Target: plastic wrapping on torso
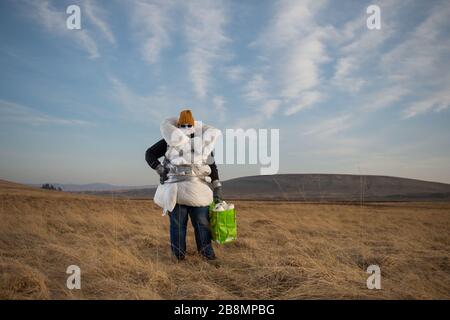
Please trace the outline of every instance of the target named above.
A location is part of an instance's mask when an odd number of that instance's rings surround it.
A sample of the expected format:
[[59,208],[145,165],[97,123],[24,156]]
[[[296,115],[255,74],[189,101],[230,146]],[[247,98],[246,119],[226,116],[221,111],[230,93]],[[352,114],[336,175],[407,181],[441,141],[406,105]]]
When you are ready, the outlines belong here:
[[209,176],[211,170],[208,164],[211,159],[210,155],[214,148],[216,142],[221,133],[218,129],[208,126],[203,125],[196,121],[193,130],[196,135],[192,138],[189,137],[176,126],[177,118],[172,118],[164,121],[161,125],[161,132],[168,145],[165,156],[169,163],[170,170],[169,175],[179,176],[186,175],[201,177],[204,181],[200,179],[195,179],[159,185],[156,191],[154,199],[155,203],[162,207],[164,213],[172,211],[176,203],[193,206],[208,206],[212,201],[212,191],[207,182],[211,182]]

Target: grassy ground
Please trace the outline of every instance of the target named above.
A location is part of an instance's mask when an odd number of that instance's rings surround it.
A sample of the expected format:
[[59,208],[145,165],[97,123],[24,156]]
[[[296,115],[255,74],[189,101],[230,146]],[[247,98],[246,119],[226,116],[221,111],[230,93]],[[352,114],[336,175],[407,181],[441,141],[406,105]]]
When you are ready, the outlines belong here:
[[[0,298],[5,299],[120,299],[319,299],[323,298],[368,299],[450,299],[450,203],[399,203],[360,205],[260,202],[237,202],[239,239],[235,243],[214,247],[219,258],[217,265],[208,263],[196,255],[192,226],[188,231],[188,259],[178,264],[170,256],[169,246],[168,217],[162,217],[160,209],[150,201],[130,200],[74,195],[53,191],[40,191],[1,181],[0,189]],[[382,275],[382,290],[367,290],[365,269],[372,264],[379,264]],[[81,290],[69,290],[66,286],[66,267],[73,264],[81,267]]]

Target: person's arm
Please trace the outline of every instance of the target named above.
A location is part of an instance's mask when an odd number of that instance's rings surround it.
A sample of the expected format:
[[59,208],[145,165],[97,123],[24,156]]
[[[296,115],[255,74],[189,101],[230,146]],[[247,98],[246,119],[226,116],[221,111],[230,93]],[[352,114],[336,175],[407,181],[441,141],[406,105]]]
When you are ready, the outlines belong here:
[[212,182],[218,180],[219,180],[219,176],[217,167],[215,163],[214,161],[214,163],[209,165],[211,170],[211,172],[209,176],[210,176]]
[[162,139],[156,143],[149,148],[147,150],[145,154],[145,159],[148,164],[151,168],[156,170],[158,166],[158,165],[162,165],[158,159],[166,154],[167,146],[166,140]]
[[210,177],[212,182],[216,180],[219,180],[219,176],[218,171],[214,158],[214,154],[212,151],[210,157],[210,162],[212,162],[209,166],[211,170],[211,174],[210,172],[209,176]]
[[214,155],[212,151],[211,156],[211,157],[213,161],[211,164],[209,164],[211,171],[210,176],[212,183],[213,192],[214,202],[220,202],[222,197],[221,193],[222,189],[222,185],[220,181],[217,166],[214,160]]

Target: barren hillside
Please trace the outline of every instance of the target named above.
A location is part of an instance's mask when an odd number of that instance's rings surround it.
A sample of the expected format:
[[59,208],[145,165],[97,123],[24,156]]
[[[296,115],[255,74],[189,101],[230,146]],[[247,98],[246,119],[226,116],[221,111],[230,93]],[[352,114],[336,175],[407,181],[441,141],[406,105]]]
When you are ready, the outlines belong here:
[[[441,183],[396,177],[369,175],[319,174],[279,174],[275,175],[266,175],[241,177],[223,182],[223,192],[226,199],[255,200],[315,201],[317,202],[336,201],[342,202],[383,201],[450,201],[450,184]],[[87,192],[92,194],[109,196],[113,194],[118,197],[127,198],[152,199],[156,188],[142,188],[144,189],[101,191]]]

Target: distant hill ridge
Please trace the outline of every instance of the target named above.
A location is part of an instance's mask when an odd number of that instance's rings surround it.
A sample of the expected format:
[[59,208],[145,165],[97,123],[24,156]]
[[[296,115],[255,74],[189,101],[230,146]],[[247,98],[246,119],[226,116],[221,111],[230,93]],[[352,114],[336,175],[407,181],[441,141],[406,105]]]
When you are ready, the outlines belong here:
[[[153,188],[156,187],[152,185],[136,186],[125,186],[115,185],[103,183],[78,184],[69,184],[53,183],[49,183],[56,188],[60,187],[63,191],[72,192],[98,191],[106,191],[121,190],[144,189]],[[36,187],[41,187],[41,184],[31,184],[31,186]]]
[[[249,176],[232,179],[223,182],[223,199],[268,200],[307,201],[429,201],[450,200],[450,184],[387,176],[367,175],[332,174],[280,174],[276,175]],[[152,198],[157,187],[117,191],[113,192],[115,196],[130,198]],[[103,192],[85,192],[90,194],[105,195],[111,195],[111,191]]]

